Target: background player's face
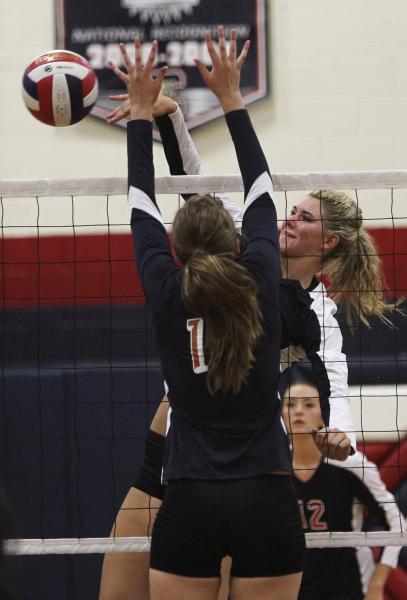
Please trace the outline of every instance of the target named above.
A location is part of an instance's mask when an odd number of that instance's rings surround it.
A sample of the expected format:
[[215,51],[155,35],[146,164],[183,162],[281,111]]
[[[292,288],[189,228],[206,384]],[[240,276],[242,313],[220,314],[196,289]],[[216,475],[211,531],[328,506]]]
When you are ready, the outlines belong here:
[[301,433],[310,433],[318,429],[323,425],[318,392],[314,386],[303,383],[292,385],[283,397],[283,417],[287,431],[292,434]]
[[320,259],[324,251],[323,244],[324,240],[322,214],[319,200],[308,196],[292,208],[290,216],[282,223],[280,235],[280,248],[282,256],[290,257],[307,256],[314,256]]

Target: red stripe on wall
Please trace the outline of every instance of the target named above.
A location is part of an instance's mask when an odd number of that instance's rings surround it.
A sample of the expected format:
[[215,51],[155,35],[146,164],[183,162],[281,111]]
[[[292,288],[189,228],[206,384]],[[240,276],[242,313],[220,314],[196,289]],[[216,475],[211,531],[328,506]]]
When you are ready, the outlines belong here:
[[133,254],[131,235],[78,236],[74,238],[69,236],[16,239],[3,239],[1,251],[2,274],[0,280],[0,288],[4,306],[8,308],[27,307],[39,305],[46,306],[82,305],[144,303],[144,297],[137,275]]
[[[0,247],[0,290],[3,307],[10,308],[38,306],[60,306],[76,304],[82,306],[100,304],[123,304],[144,303],[144,297],[137,274],[134,260],[131,236],[127,234],[101,235],[55,236],[38,238],[3,238]],[[391,294],[403,296],[407,294],[407,228],[382,228],[372,230],[382,257],[387,281]]]

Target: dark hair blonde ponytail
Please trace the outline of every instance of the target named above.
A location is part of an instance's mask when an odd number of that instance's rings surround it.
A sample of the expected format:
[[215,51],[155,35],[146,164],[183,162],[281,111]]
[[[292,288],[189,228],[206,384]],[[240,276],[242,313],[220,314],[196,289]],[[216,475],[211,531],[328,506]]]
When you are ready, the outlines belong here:
[[194,196],[178,212],[174,220],[173,231],[174,247],[178,257],[184,264],[182,292],[184,302],[193,312],[204,319],[205,329],[205,349],[209,357],[207,382],[208,388],[212,394],[219,392],[236,394],[247,380],[254,358],[253,349],[262,331],[260,310],[257,299],[257,287],[246,268],[236,262],[236,234],[233,221],[218,199],[208,196]]

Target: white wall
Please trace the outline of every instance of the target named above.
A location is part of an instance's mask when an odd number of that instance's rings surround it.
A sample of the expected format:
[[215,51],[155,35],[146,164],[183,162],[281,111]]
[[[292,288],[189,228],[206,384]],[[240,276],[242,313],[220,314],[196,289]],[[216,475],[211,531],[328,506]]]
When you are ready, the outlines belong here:
[[[404,169],[406,165],[407,145],[407,0],[342,0],[270,0],[269,16],[271,96],[250,108],[251,115],[273,169],[277,171],[314,170]],[[0,117],[1,146],[0,177],[6,178],[119,175],[126,175],[125,132],[117,127],[110,127],[92,116],[72,128],[52,128],[37,122],[23,106],[20,93],[21,79],[24,69],[34,56],[55,47],[53,0],[0,0],[0,68],[1,72]],[[215,174],[237,172],[237,166],[223,122],[217,121],[193,133],[208,171]],[[166,173],[160,145],[156,144],[157,173]]]
[[373,385],[353,386],[349,387],[349,398],[351,411],[357,434],[357,439],[361,441],[397,441],[406,437],[407,429],[407,384],[396,385]]

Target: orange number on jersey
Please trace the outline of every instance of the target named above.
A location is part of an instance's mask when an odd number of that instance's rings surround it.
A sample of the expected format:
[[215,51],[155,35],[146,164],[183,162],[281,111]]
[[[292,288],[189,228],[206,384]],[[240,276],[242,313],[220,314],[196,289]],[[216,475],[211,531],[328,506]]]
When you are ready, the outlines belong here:
[[190,333],[190,343],[193,367],[194,372],[198,374],[206,372],[209,369],[205,362],[203,344],[203,320],[199,318],[194,319],[189,319],[187,322],[187,329]]

